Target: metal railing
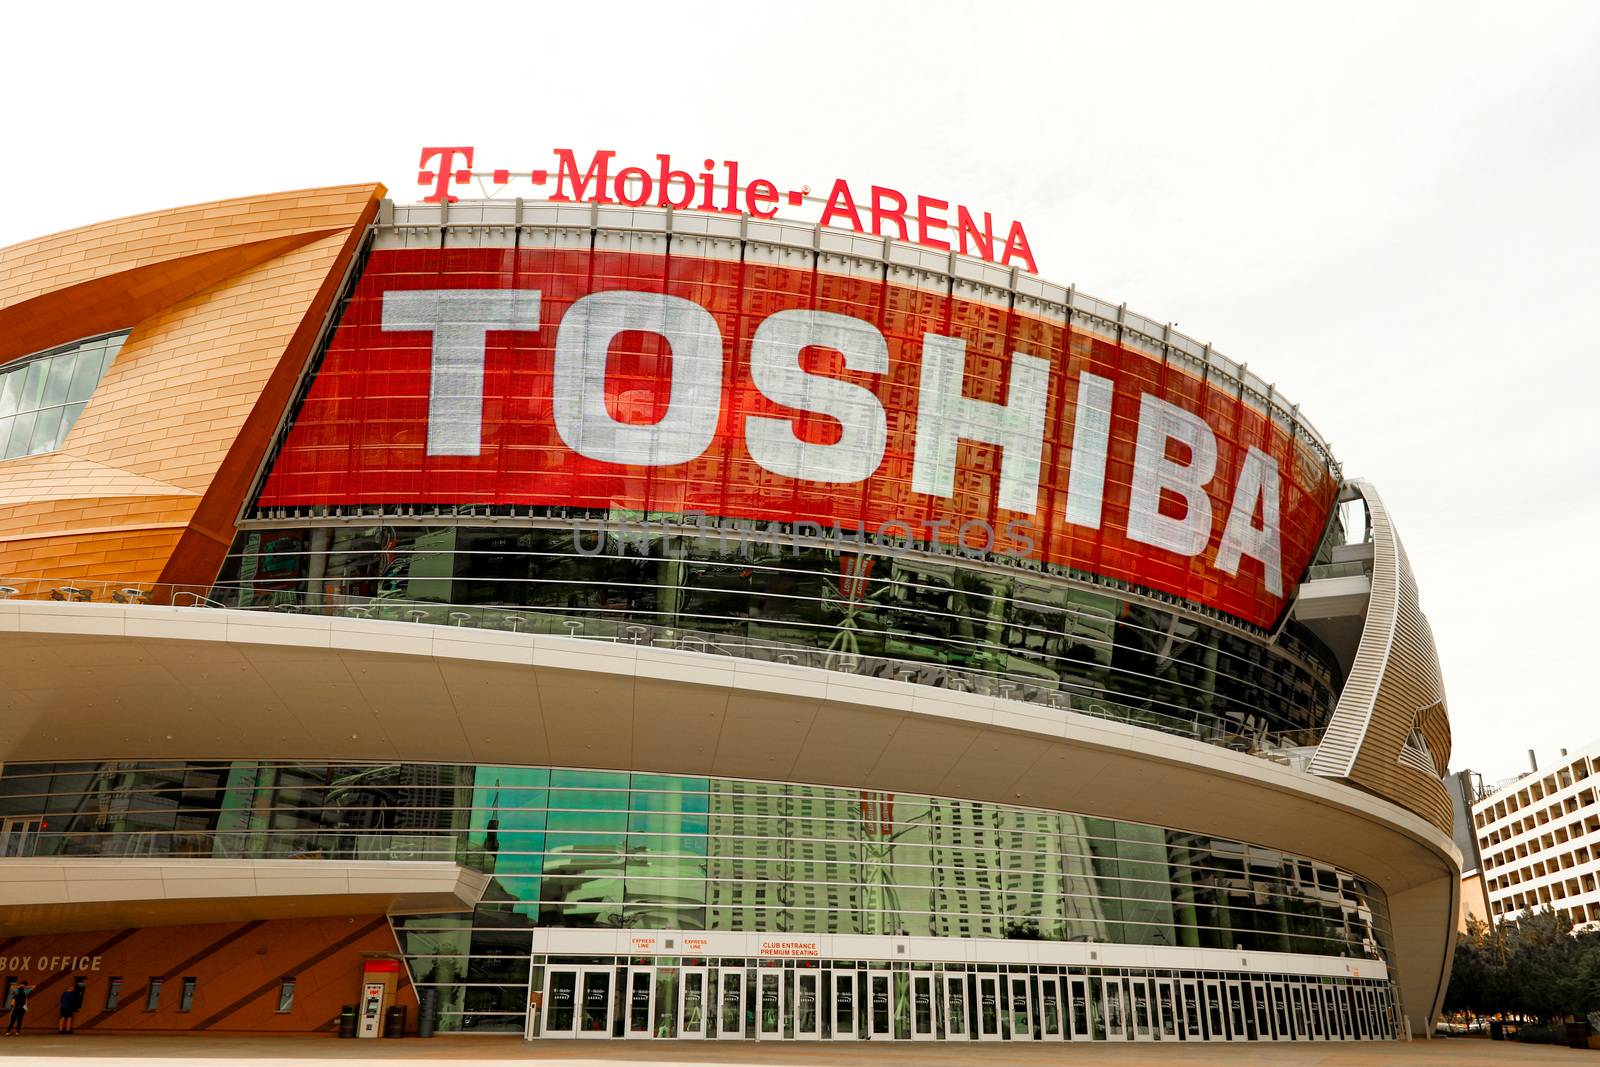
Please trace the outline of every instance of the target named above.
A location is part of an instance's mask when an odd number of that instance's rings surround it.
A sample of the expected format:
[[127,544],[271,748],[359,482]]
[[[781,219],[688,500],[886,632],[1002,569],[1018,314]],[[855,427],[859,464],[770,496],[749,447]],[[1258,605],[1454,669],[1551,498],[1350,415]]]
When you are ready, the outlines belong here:
[[15,855],[34,857],[130,857],[452,862],[479,871],[493,870],[493,854],[469,843],[467,831],[459,829],[402,832],[330,827],[324,830],[165,831],[137,830],[55,832],[48,830],[35,831],[22,839]]
[[259,584],[199,586],[133,582],[118,579],[0,578],[0,601],[19,600],[161,606],[206,610],[225,609],[345,618],[406,625],[429,625],[603,642],[614,645],[677,650],[741,660],[795,666],[929,686],[952,692],[1002,699],[1129,724],[1230,749],[1305,772],[1320,737],[1321,729],[1272,730],[1263,720],[1198,711],[1189,712],[1123,703],[1071,680],[861,653],[847,646],[852,632],[841,628],[827,647],[746,638],[683,627],[638,622],[624,612],[601,609],[581,614],[557,613],[533,607],[446,603],[383,597],[268,589]]
[[1359,577],[1371,574],[1371,563],[1359,561],[1348,561],[1344,562],[1312,565],[1308,569],[1306,581],[1344,577]]

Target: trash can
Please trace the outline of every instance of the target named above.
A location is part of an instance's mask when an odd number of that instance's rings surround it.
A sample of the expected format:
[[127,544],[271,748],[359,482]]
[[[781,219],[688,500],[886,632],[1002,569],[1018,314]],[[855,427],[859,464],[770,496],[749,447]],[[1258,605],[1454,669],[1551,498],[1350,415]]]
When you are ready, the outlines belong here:
[[357,1006],[353,1005],[346,1005],[341,1010],[338,1017],[338,1038],[357,1038],[358,1016]]
[[1490,1036],[1492,1040],[1500,1041],[1505,1040],[1504,1025],[1501,1020],[1490,1020],[1489,1025]]
[[382,1035],[386,1038],[400,1038],[405,1036],[406,1016],[406,1007],[402,1005],[396,1005],[387,1009]]
[[432,987],[424,987],[419,992],[419,1013],[417,1023],[417,1036],[425,1038],[434,1036],[436,1026],[437,1004],[437,990]]
[[1576,1049],[1588,1049],[1589,1027],[1587,1020],[1566,1022],[1566,1035],[1568,1047]]

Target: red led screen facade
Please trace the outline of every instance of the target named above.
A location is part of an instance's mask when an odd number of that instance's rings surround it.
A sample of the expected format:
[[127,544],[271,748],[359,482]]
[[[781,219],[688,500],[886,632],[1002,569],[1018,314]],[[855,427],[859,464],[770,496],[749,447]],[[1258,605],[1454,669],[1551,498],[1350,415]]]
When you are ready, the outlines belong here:
[[373,251],[258,499],[262,507],[491,504],[703,515],[870,531],[1033,557],[1169,593],[1262,626],[1272,626],[1315,550],[1337,493],[1326,463],[1239,395],[1236,384],[1208,384],[1192,371],[1047,318],[882,280],[746,261],[568,249],[447,248]]

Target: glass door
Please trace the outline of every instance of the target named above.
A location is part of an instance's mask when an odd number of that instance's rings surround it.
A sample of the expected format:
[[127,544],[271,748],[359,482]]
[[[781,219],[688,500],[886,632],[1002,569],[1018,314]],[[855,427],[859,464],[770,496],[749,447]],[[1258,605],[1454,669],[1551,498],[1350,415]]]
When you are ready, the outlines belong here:
[[1243,991],[1238,981],[1226,981],[1224,985],[1227,1003],[1230,1041],[1249,1040],[1248,1021],[1244,1003]]
[[1252,1025],[1252,1037],[1261,1040],[1272,1040],[1275,1036],[1271,1025],[1270,1008],[1265,981],[1252,981],[1246,987],[1249,997],[1249,1008]]
[[1173,1041],[1177,1039],[1178,1035],[1177,1009],[1174,984],[1171,979],[1164,978],[1154,980],[1156,1012],[1156,1035],[1159,1040]]
[[745,977],[743,968],[724,967],[719,970],[717,982],[717,1037],[724,1039],[741,1039],[745,1037],[744,992]]
[[784,1038],[787,984],[786,979],[788,972],[779,968],[765,967],[757,970],[758,1039],[772,1040]]
[[612,986],[614,971],[610,968],[581,968],[579,976],[579,1003],[577,1036],[583,1038],[603,1039],[612,1037]]
[[893,975],[888,971],[869,971],[867,975],[868,987],[869,1037],[873,1039],[893,1040],[894,1036],[893,1020],[894,1016]]
[[1152,1008],[1148,979],[1144,977],[1136,977],[1129,980],[1132,1032],[1135,1041],[1149,1041],[1153,1039]]
[[680,972],[678,1016],[678,1036],[689,1039],[703,1039],[706,1035],[706,1014],[707,970],[703,967],[685,967]]
[[913,1040],[937,1040],[937,1008],[935,990],[935,975],[931,972],[912,972],[910,988],[911,1006],[911,1036]]
[[858,1001],[857,992],[858,975],[856,971],[836,970],[831,972],[833,1004],[832,1037],[837,1040],[857,1040]]
[[1281,982],[1272,982],[1269,987],[1272,1019],[1277,1040],[1292,1040],[1293,1036],[1289,1022],[1287,993],[1286,988]]
[[626,1021],[624,1032],[625,1038],[649,1038],[654,1036],[653,1021],[655,1017],[655,971],[653,967],[635,966],[629,968],[626,980],[627,984]]
[[795,996],[795,1038],[799,1040],[819,1040],[821,1036],[821,972],[817,970],[797,970],[793,977],[796,989]]
[[1039,1018],[1041,1038],[1045,1040],[1064,1040],[1066,1036],[1066,1028],[1062,1010],[1061,981],[1060,976],[1052,974],[1039,975]]
[[1074,1040],[1088,1040],[1093,1038],[1090,1020],[1090,1009],[1087,977],[1080,974],[1068,974],[1065,979],[1068,1000],[1067,1007],[1067,1015],[1070,1026],[1070,1037]]
[[1183,1039],[1197,1041],[1205,1039],[1201,1015],[1201,1007],[1197,984],[1192,980],[1183,980],[1179,986],[1182,1003]]
[[575,1035],[577,1026],[577,1001],[580,970],[574,967],[551,966],[547,968],[543,1008],[542,1035],[551,1038],[570,1038]]
[[1009,1035],[1012,1040],[1033,1041],[1032,1010],[1032,999],[1029,975],[1025,973],[1012,973],[1007,975],[1007,1001],[1009,1012]]
[[1308,1021],[1309,1031],[1306,1036],[1313,1040],[1325,1040],[1325,1015],[1323,1003],[1322,987],[1317,984],[1307,984]]
[[1205,980],[1201,986],[1205,1009],[1203,1015],[1207,1039],[1213,1041],[1227,1040],[1228,1036],[1224,1019],[1225,1011],[1220,983],[1214,980]]
[[1099,991],[1099,1001],[1102,1007],[1104,1033],[1106,1040],[1120,1041],[1128,1039],[1129,1035],[1125,1008],[1123,984],[1122,979],[1117,977],[1102,977],[1098,979]]
[[967,976],[963,973],[952,973],[948,972],[944,974],[945,1016],[946,1035],[950,1039],[964,1039],[969,1037],[967,998]]
[[1297,982],[1291,984],[1289,988],[1291,1009],[1291,1021],[1294,1035],[1297,1040],[1305,1037],[1307,1033],[1307,1025],[1305,1001],[1305,992],[1303,984]]
[[999,975],[991,973],[981,973],[976,976],[978,1016],[978,1040],[1002,1040],[1002,994]]

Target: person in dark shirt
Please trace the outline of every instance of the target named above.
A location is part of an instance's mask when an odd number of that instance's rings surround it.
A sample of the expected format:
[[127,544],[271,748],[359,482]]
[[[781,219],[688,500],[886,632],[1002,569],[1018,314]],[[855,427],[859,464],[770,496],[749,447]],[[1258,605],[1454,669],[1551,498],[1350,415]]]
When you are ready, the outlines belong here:
[[29,997],[34,992],[34,985],[25,981],[13,988],[11,1013],[5,1036],[9,1036],[14,1033],[20,1035]]
[[75,1020],[75,1015],[82,1005],[83,1001],[83,991],[79,983],[75,981],[69,988],[62,993],[59,999],[59,1008],[60,1018],[58,1026],[59,1033],[69,1034],[73,1032]]

